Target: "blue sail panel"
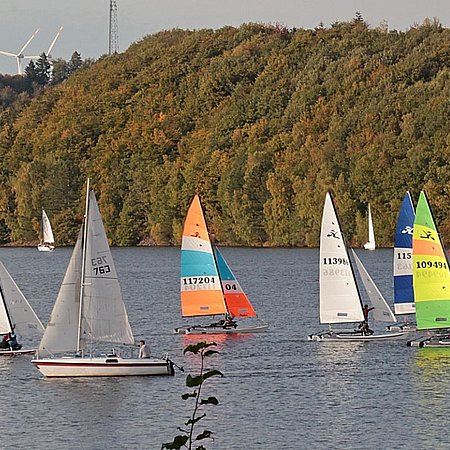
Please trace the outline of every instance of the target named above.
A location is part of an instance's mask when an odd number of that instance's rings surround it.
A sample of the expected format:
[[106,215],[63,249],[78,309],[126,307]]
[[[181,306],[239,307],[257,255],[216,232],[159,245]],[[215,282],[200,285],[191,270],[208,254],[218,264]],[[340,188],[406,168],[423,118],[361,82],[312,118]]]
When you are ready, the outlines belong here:
[[396,314],[407,314],[415,312],[414,297],[412,274],[412,248],[413,232],[415,213],[410,193],[406,191],[401,207],[396,227],[394,246],[394,308]]

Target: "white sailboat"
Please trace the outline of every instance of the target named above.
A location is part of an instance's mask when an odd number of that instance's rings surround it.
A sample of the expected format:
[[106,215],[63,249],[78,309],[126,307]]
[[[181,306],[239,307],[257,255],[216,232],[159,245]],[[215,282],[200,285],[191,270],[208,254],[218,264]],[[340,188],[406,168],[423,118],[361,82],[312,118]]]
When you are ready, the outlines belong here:
[[[401,337],[404,333],[375,334],[371,332],[365,332],[362,327],[350,331],[340,330],[332,330],[330,325],[337,324],[357,323],[364,324],[364,318],[362,302],[353,270],[352,264],[331,196],[327,192],[322,220],[320,246],[320,270],[319,274],[320,294],[320,323],[329,325],[329,330],[308,336],[308,341],[354,341],[389,340]],[[357,266],[361,272],[361,276],[375,310],[376,318],[383,321],[391,321],[395,322],[395,318],[359,259],[355,257]]]
[[38,251],[45,252],[49,252],[54,250],[54,237],[50,222],[48,217],[44,209],[42,209],[41,233],[41,239],[38,245]]
[[[123,358],[113,350],[108,354],[95,355],[92,351],[94,345],[106,342],[110,343],[134,345],[134,339],[123,300],[117,275],[94,192],[90,189],[88,181],[85,216],[73,253],[49,321],[38,349],[37,356],[32,362],[46,377],[115,376],[144,375],[173,375],[173,363],[167,358]],[[67,356],[63,354],[67,352],[72,352]]]
[[[44,327],[21,291],[9,273],[4,265],[0,261],[0,334],[6,337],[14,334],[20,337],[35,338],[40,338],[44,331]],[[13,344],[11,341],[7,342],[6,339],[0,345],[0,355],[11,355],[25,353],[34,353],[37,348],[23,348],[20,343]]]
[[364,244],[364,249],[373,251],[376,247],[374,231],[372,217],[370,203],[368,206],[368,240],[369,241]]

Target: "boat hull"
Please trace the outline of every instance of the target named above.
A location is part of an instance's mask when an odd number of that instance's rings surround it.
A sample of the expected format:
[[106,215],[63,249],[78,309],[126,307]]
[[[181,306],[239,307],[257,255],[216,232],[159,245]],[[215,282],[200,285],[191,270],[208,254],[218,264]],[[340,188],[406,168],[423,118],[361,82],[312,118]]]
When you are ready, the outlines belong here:
[[43,252],[50,252],[54,250],[54,246],[50,245],[39,244],[37,248],[38,248],[38,251]]
[[140,359],[132,358],[128,359],[114,356],[108,357],[73,357],[51,358],[37,358],[31,361],[39,371],[46,377],[101,377],[124,376],[144,376],[167,375],[174,375],[173,363],[167,359],[150,359],[144,358]]
[[26,349],[14,350],[4,349],[0,349],[0,356],[11,356],[25,354],[32,354],[36,353],[36,349]]
[[363,335],[359,333],[330,333],[326,333],[313,335],[308,335],[307,339],[308,341],[323,342],[338,342],[361,341],[383,341],[400,339],[404,337],[407,332],[393,332],[382,334]]
[[371,243],[372,242],[368,242],[366,243],[365,243],[363,247],[365,247],[363,248],[370,251],[374,251],[376,247],[375,244]]
[[256,333],[265,332],[268,328],[268,324],[261,325],[246,327],[228,328],[218,327],[211,327],[207,326],[203,327],[201,326],[183,327],[175,328],[173,333],[180,334],[193,335],[216,334],[235,334]]

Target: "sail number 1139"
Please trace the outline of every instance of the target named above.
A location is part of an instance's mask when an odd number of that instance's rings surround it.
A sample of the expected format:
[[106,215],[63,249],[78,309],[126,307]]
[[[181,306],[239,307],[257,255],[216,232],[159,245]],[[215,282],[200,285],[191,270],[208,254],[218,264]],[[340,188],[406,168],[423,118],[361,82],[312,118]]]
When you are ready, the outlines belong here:
[[349,261],[345,258],[335,257],[327,257],[323,258],[323,264],[326,265],[349,265]]

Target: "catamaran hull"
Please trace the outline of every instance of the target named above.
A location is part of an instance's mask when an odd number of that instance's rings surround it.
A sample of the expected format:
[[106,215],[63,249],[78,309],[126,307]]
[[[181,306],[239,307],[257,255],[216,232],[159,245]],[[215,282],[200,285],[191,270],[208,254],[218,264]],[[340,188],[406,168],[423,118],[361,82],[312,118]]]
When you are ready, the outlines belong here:
[[329,334],[329,333],[313,335],[309,335],[307,338],[308,341],[323,342],[338,342],[361,341],[383,341],[401,339],[407,332],[398,332],[396,333],[392,332],[385,334],[378,334],[366,335],[346,333],[335,333]]
[[44,245],[39,244],[37,248],[38,248],[38,251],[43,252],[50,252],[54,250],[54,246]]
[[411,333],[411,332],[415,332],[417,331],[416,326],[412,325],[392,325],[386,327],[386,331],[391,332],[397,332],[401,331]]
[[174,369],[173,364],[170,360],[160,359],[125,359],[118,357],[94,358],[69,358],[45,358],[32,360],[32,362],[41,373],[46,377],[101,377],[124,376],[144,376],[167,375],[174,375]]
[[202,327],[198,326],[194,327],[180,327],[174,329],[174,333],[179,334],[193,335],[216,334],[233,334],[256,333],[265,332],[268,328],[268,323],[263,325],[254,326],[248,327],[228,328],[218,327]]
[[0,349],[0,356],[11,356],[23,354],[32,354],[36,353],[36,349],[30,349],[10,350],[4,350]]

